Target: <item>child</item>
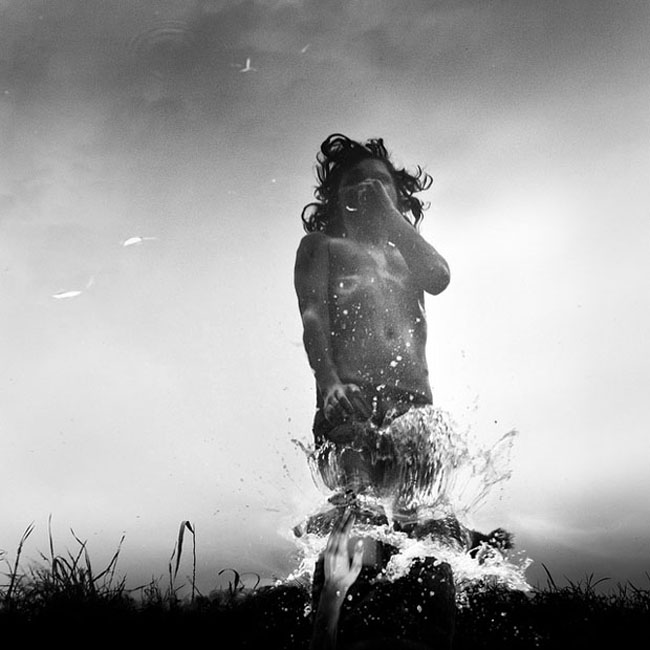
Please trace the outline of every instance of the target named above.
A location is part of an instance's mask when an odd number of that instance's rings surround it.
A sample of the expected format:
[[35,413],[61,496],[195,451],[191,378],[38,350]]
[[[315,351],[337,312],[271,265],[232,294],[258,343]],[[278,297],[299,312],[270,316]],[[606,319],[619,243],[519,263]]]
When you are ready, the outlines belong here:
[[420,236],[416,227],[422,218],[423,204],[414,194],[429,187],[432,179],[420,168],[413,174],[394,166],[381,139],[372,139],[363,144],[334,133],[323,142],[318,158],[317,175],[320,183],[315,192],[317,201],[306,206],[302,215],[306,234],[300,243],[295,264],[295,284],[304,330],[303,341],[317,384],[317,409],[313,429],[317,448],[328,440],[337,443],[347,443],[354,437],[354,423],[371,423],[376,426],[384,425],[413,406],[431,405],[432,399],[426,356],[426,324],[423,293],[440,294],[449,284],[449,267],[438,252]]

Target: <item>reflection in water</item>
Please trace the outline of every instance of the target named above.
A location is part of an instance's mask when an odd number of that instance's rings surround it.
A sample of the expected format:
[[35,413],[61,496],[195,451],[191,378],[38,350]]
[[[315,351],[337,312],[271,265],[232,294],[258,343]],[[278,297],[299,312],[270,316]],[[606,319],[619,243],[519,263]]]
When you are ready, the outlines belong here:
[[330,531],[342,508],[352,505],[357,513],[355,532],[400,549],[389,562],[384,574],[391,581],[403,576],[417,557],[433,557],[450,564],[454,573],[459,602],[463,602],[465,589],[476,584],[501,585],[511,589],[526,590],[530,589],[524,574],[532,560],[506,550],[510,544],[489,543],[468,526],[468,517],[483,503],[493,486],[510,478],[510,454],[516,433],[512,431],[504,435],[489,449],[471,448],[466,434],[457,429],[447,413],[431,405],[412,409],[382,429],[358,424],[353,442],[338,447],[329,441],[316,450],[304,448],[313,479],[323,494],[329,497],[321,509],[294,528],[294,538],[302,558],[299,568],[290,577],[311,576],[315,560],[324,548]]

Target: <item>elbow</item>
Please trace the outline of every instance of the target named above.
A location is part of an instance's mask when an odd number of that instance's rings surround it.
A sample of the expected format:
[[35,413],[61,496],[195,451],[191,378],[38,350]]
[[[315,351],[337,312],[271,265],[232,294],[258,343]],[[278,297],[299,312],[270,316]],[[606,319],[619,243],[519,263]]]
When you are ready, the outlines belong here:
[[316,344],[316,342],[323,338],[324,333],[327,329],[326,322],[321,314],[316,310],[308,308],[302,312],[303,335],[303,343],[308,355],[312,349]]
[[302,317],[303,328],[305,333],[309,332],[318,327],[322,324],[323,319],[321,314],[316,310],[310,307],[308,307],[302,311],[301,317]]
[[433,295],[437,295],[443,292],[448,286],[450,282],[450,273],[448,265],[446,263],[440,265],[431,275],[426,291]]

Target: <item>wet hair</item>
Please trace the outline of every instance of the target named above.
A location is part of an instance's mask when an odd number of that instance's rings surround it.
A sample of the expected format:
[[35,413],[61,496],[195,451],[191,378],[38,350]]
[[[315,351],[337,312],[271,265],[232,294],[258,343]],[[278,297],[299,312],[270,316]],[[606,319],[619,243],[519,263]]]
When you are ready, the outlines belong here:
[[[404,169],[394,167],[382,138],[370,139],[363,144],[340,134],[336,133],[331,135],[321,144],[320,151],[317,155],[316,173],[318,181],[314,194],[316,201],[306,205],[301,216],[305,232],[325,231],[333,220],[338,216],[338,204],[337,191],[344,173],[363,159],[375,159],[385,163],[394,180],[398,197],[398,209],[415,228],[423,218],[423,212],[427,206],[413,194],[430,188],[433,179],[418,166],[413,174]],[[412,220],[407,217],[412,214]]]

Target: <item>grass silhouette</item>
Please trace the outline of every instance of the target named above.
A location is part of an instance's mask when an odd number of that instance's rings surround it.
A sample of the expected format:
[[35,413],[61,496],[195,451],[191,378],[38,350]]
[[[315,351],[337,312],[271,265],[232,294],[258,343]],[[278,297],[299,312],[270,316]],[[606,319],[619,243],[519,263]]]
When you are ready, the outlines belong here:
[[[93,566],[85,543],[71,530],[78,550],[57,555],[49,526],[49,556],[41,554],[41,563],[23,571],[21,566],[24,547],[35,526],[31,523],[20,538],[14,560],[0,556],[7,568],[0,589],[0,629],[6,639],[13,634],[24,643],[63,641],[73,646],[103,641],[132,646],[136,644],[205,642],[206,634],[214,648],[308,649],[311,635],[310,586],[297,581],[261,586],[259,575],[255,586],[247,588],[242,579],[245,574],[228,567],[219,572],[231,576],[228,585],[203,596],[196,587],[196,547],[195,526],[183,520],[169,561],[167,585],[161,579],[127,590],[126,579],[116,576],[116,568],[124,536],[107,565],[99,571]],[[527,593],[479,584],[468,592],[467,605],[458,609],[454,649],[459,650],[542,648],[551,650],[605,647],[631,642],[640,647],[650,647],[650,590],[627,584],[618,586],[606,594],[595,588],[605,581],[593,576],[559,587],[546,566],[547,585]],[[192,571],[189,596],[180,598],[181,587],[177,585],[179,567],[188,533],[192,535]]]

